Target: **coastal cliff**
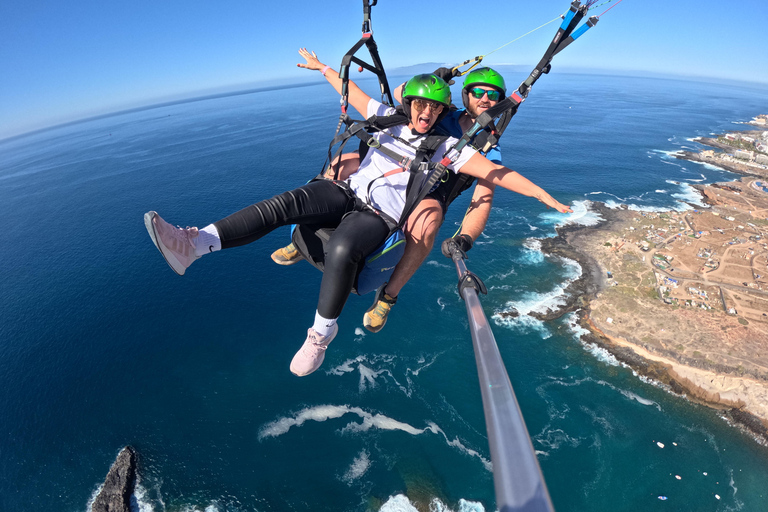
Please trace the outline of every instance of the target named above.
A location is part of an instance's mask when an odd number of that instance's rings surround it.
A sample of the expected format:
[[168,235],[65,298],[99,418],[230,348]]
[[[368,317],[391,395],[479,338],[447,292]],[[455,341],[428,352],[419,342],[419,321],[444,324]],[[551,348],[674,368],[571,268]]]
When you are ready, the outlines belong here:
[[[649,214],[625,209],[611,209],[600,203],[592,203],[589,207],[605,220],[596,226],[567,225],[558,229],[557,237],[542,240],[542,251],[577,261],[582,266],[582,275],[568,287],[566,305],[539,316],[543,319],[552,319],[572,311],[578,312],[580,325],[590,331],[585,340],[604,348],[638,373],[667,385],[673,392],[721,410],[728,419],[749,431],[759,442],[768,443],[768,317],[761,313],[768,310],[768,290],[762,290],[763,275],[743,269],[744,254],[752,253],[749,259],[756,269],[764,268],[768,247],[764,247],[768,221],[751,218],[747,212],[735,213],[732,199],[744,199],[744,182],[730,185],[743,193],[729,197],[726,189],[704,188],[720,199],[728,210],[728,218],[715,211],[688,213],[673,212]],[[768,204],[768,195],[754,189],[750,204],[763,200]],[[733,230],[722,235],[714,229]]]

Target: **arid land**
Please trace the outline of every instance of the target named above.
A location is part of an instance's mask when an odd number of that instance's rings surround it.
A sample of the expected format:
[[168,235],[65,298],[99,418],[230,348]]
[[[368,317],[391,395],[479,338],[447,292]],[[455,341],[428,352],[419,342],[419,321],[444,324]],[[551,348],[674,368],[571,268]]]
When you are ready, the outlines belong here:
[[609,209],[599,202],[591,205],[606,220],[596,227],[568,226],[558,229],[558,237],[542,240],[543,251],[579,261],[584,274],[566,290],[570,297],[568,306],[540,317],[553,318],[569,311],[578,311],[581,325],[592,333],[589,340],[605,348],[637,372],[668,385],[674,392],[721,410],[731,421],[750,432],[759,442],[768,443],[768,190],[768,186],[756,172],[737,171],[750,175],[734,182],[697,186],[708,206],[681,212],[649,213],[622,209]]

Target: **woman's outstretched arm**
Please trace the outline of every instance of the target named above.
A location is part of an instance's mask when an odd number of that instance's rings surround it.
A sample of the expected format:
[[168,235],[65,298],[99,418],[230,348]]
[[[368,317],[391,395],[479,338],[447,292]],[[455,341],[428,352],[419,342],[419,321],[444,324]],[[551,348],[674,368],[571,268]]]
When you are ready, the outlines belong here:
[[[311,52],[305,48],[301,48],[298,53],[306,60],[306,64],[300,63],[296,65],[299,67],[322,72],[324,76],[339,94],[341,94],[342,82],[338,72],[332,68],[320,62],[315,52]],[[364,117],[367,117],[367,108],[371,97],[362,91],[351,79],[348,83],[348,103]]]
[[461,168],[459,172],[473,176],[479,179],[483,179],[493,184],[529,197],[534,197],[547,206],[555,209],[562,213],[572,213],[572,209],[556,200],[543,189],[515,171],[489,161],[479,153],[475,153]]

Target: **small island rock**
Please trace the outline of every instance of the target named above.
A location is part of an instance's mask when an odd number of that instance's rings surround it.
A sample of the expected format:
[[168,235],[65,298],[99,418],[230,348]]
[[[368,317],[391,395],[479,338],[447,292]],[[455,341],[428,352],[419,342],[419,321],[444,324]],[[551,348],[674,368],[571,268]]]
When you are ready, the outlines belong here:
[[118,455],[108,473],[103,486],[93,503],[91,508],[92,512],[131,512],[130,501],[134,490],[136,479],[136,454],[133,448],[126,446]]

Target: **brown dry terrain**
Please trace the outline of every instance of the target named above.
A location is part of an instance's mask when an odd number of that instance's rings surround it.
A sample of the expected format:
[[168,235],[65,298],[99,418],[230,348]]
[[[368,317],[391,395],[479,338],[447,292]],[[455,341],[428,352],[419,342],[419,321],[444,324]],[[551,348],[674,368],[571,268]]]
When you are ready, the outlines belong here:
[[630,349],[650,364],[651,372],[691,397],[722,408],[730,408],[733,415],[749,413],[753,431],[765,437],[768,426],[768,259],[768,194],[757,186],[755,178],[745,178],[739,181],[699,187],[711,207],[683,212],[651,213],[600,208],[607,221],[593,228],[567,230],[563,235],[570,246],[591,262],[592,281],[602,281],[599,292],[589,299],[584,324],[618,350]]
[[[591,248],[590,254],[607,273],[612,272],[606,287],[591,304],[591,319],[607,334],[616,336],[687,365],[768,381],[768,302],[767,267],[760,262],[766,259],[768,236],[762,237],[751,228],[737,229],[737,220],[728,221],[709,212],[646,214],[627,211],[616,212],[617,223],[613,223],[612,228],[585,233],[568,241],[583,249]],[[691,225],[704,233],[695,238]],[[712,230],[717,225],[725,234]],[[750,236],[761,240],[750,241]]]

